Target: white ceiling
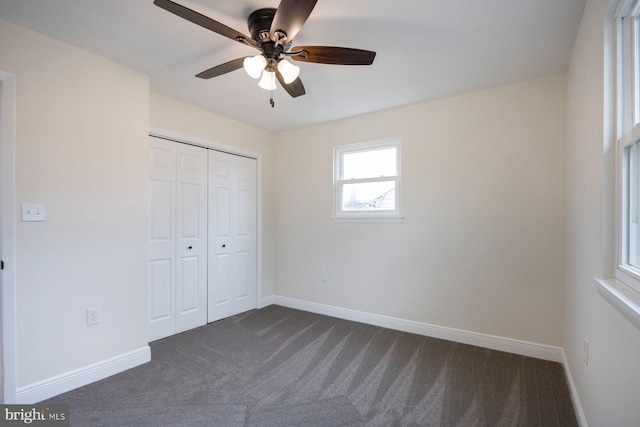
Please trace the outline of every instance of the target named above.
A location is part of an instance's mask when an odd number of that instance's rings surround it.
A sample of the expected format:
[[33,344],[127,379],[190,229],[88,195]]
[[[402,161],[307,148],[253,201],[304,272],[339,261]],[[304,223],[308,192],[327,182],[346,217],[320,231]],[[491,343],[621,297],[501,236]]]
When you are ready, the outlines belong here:
[[[0,18],[112,59],[149,74],[151,90],[269,131],[280,131],[541,77],[566,72],[586,0],[320,0],[294,41],[294,45],[321,45],[351,47],[377,51],[373,66],[341,66],[297,62],[307,94],[293,100],[281,87],[275,93],[275,109],[269,106],[269,92],[263,90],[242,69],[208,80],[194,78],[196,74],[213,66],[240,57],[255,54],[254,50],[178,17],[154,5],[152,0],[0,0]],[[255,9],[278,6],[279,0],[174,0],[248,35],[246,18]]]

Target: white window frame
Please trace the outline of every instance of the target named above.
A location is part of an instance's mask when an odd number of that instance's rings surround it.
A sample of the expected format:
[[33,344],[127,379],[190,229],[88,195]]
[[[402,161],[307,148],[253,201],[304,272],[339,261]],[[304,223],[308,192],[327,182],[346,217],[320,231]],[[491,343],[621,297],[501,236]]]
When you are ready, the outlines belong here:
[[628,184],[629,178],[628,157],[628,148],[640,140],[640,98],[638,90],[640,87],[638,77],[640,70],[637,53],[640,47],[640,0],[622,1],[616,18],[618,53],[617,63],[618,75],[618,206],[618,239],[616,254],[616,278],[634,291],[640,294],[640,269],[631,266],[627,260],[628,254],[629,194]]
[[616,135],[617,141],[616,190],[616,233],[614,278],[596,278],[598,292],[637,327],[640,328],[640,268],[631,266],[628,261],[628,226],[629,204],[628,179],[629,175],[627,148],[640,141],[640,82],[638,78],[640,71],[639,55],[640,49],[640,0],[620,0],[615,11],[610,12],[615,19],[616,54],[615,65],[617,86],[616,91]]
[[[399,137],[389,139],[367,142],[358,143],[334,147],[333,188],[333,214],[331,218],[333,222],[402,222],[401,205],[401,146]],[[342,210],[342,189],[345,184],[385,181],[395,181],[395,210],[387,210],[346,211]],[[359,179],[342,179],[342,167],[344,155],[354,153],[384,149],[385,148],[396,148],[396,169],[397,173],[395,177],[375,177]]]

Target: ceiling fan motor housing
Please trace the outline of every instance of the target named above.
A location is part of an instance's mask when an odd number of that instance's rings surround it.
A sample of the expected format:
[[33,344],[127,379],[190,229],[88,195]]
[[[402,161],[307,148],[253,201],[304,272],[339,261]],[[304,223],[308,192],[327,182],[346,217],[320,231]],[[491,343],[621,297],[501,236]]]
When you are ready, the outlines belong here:
[[273,8],[265,8],[263,9],[259,9],[253,12],[248,18],[248,26],[252,38],[259,43],[270,40],[269,36],[271,25],[277,9]]
[[291,43],[283,44],[276,43],[270,37],[271,26],[277,9],[273,8],[265,8],[254,11],[248,18],[248,27],[250,31],[252,39],[256,41],[261,50],[263,55],[267,58],[269,65],[268,67],[272,69],[279,60],[291,45]]

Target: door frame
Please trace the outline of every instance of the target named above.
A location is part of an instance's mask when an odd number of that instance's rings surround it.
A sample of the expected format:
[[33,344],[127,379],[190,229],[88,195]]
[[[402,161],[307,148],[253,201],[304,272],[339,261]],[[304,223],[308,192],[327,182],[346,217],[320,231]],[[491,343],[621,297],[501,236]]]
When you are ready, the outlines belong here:
[[256,277],[256,302],[257,308],[263,308],[262,299],[262,261],[263,257],[262,244],[263,225],[262,216],[262,179],[263,163],[262,154],[260,153],[231,146],[214,142],[201,138],[193,137],[154,127],[150,127],[149,132],[149,136],[166,139],[181,143],[198,146],[235,155],[251,158],[256,160],[256,178],[257,176],[256,189],[257,220],[256,229],[256,260],[257,264]]
[[0,289],[2,300],[0,308],[1,315],[0,334],[2,341],[0,356],[0,402],[8,404],[15,403],[17,399],[16,326],[17,321],[16,317],[15,246],[15,219],[16,212],[15,189],[15,121],[16,88],[15,75],[0,71],[0,111],[2,123],[0,138],[0,145],[1,161],[0,168],[1,224],[2,230],[1,253],[4,264]]

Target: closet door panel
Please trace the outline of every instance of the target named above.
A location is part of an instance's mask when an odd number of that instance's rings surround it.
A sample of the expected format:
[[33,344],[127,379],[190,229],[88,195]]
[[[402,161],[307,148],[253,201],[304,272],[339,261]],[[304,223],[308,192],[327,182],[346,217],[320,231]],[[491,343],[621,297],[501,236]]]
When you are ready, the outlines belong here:
[[176,323],[176,332],[181,332],[206,324],[207,316],[207,175],[207,149],[181,144],[177,144],[177,240]]
[[149,200],[150,221],[149,238],[149,306],[150,340],[155,340],[206,324],[207,310],[207,150],[150,136],[150,177]]
[[257,269],[256,244],[257,219],[256,212],[256,160],[220,152],[210,151],[209,156],[209,186],[210,190],[209,207],[209,233],[210,261],[208,322],[210,322],[256,308],[257,304],[256,273]]
[[150,341],[175,334],[175,257],[176,253],[175,230],[175,219],[176,147],[174,142],[151,138],[150,153],[149,210],[150,214],[149,229],[149,307]]
[[209,245],[210,249],[209,264],[210,272],[208,288],[209,301],[208,310],[208,322],[218,320],[235,314],[233,305],[234,289],[233,259],[230,252],[233,233],[233,167],[233,157],[227,154],[214,151],[209,151],[209,222],[210,226],[209,235]]
[[257,237],[257,194],[256,190],[257,174],[256,160],[243,157],[235,156],[236,171],[235,190],[235,210],[234,214],[236,227],[235,232],[235,240],[233,252],[235,257],[236,272],[235,293],[235,311],[240,313],[257,307]]

